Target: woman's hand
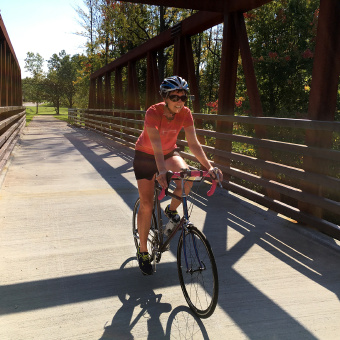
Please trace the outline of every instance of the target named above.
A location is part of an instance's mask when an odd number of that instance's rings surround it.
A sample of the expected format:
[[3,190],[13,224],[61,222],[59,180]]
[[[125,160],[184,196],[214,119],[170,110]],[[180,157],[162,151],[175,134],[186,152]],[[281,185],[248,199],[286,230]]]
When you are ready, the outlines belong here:
[[165,171],[161,171],[157,177],[156,178],[156,179],[161,187],[164,189],[166,189],[168,186],[166,174],[167,174],[167,173],[166,169]]
[[210,169],[208,170],[211,175],[212,179],[217,180],[221,185],[221,183],[223,180],[223,174],[221,170],[216,167],[214,168],[215,167],[210,167]]

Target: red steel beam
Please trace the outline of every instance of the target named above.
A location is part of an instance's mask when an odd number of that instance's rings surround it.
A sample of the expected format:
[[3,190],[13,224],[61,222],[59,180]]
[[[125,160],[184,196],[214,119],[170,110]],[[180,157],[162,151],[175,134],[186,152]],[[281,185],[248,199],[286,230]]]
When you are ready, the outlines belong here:
[[320,8],[319,19],[313,69],[312,77],[311,90],[309,99],[308,118],[316,120],[334,120],[336,108],[338,87],[340,70],[340,23],[339,19],[340,13],[340,4],[339,0],[320,1]]
[[160,98],[156,98],[159,91],[159,76],[158,72],[157,63],[156,53],[150,51],[147,55],[147,69],[146,90],[146,107],[149,107],[157,101],[157,100],[160,101]]
[[[339,19],[340,13],[340,4],[339,0],[320,1],[320,9],[313,69],[308,111],[308,118],[314,120],[333,121],[335,117],[340,70],[340,23]],[[323,148],[330,148],[332,145],[332,133],[324,131],[306,130],[306,145]],[[330,163],[310,157],[304,157],[303,162],[304,170],[329,175]],[[299,208],[305,212],[310,213],[321,218],[323,213],[321,208],[307,205],[309,204],[300,204]],[[321,187],[316,183],[302,183],[303,190],[315,194],[321,194]]]
[[[106,72],[111,72],[116,68],[126,66],[130,60],[138,60],[146,56],[149,51],[156,51],[169,46],[173,44],[174,38],[171,33],[172,29],[170,28],[159,35],[151,39],[120,57],[102,68],[91,74],[91,79],[93,79],[105,75]],[[206,12],[199,12],[186,19],[181,22],[181,35],[193,35],[201,32],[213,26],[223,22],[223,15],[218,13]]]
[[122,0],[125,2],[129,2],[146,4],[153,5],[160,5],[170,7],[182,8],[198,10],[203,11],[208,11],[224,13],[233,12],[246,12],[253,9],[261,6],[273,0],[215,0],[211,1],[203,0],[185,0],[187,1],[179,0]]
[[[239,42],[237,38],[235,21],[236,13],[225,15],[223,37],[221,62],[220,73],[220,83],[218,101],[218,115],[234,115],[235,97],[236,88],[237,70],[239,50]],[[229,122],[218,121],[216,125],[216,132],[232,133],[233,123]],[[214,148],[231,152],[232,148],[232,144],[231,141],[225,141],[220,139],[216,139],[216,144]],[[225,166],[229,166],[231,161],[215,155],[214,161]]]
[[111,86],[111,73],[109,72],[105,74],[105,90],[104,95],[105,93],[104,108],[107,109],[112,109],[112,103]]

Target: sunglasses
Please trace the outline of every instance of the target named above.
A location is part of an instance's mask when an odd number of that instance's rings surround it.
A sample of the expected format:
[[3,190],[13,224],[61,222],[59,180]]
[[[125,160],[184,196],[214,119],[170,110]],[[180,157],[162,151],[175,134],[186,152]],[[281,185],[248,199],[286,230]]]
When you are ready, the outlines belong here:
[[182,102],[186,102],[188,98],[186,95],[178,96],[180,95],[169,95],[168,99],[169,98],[172,102],[178,102],[180,99]]

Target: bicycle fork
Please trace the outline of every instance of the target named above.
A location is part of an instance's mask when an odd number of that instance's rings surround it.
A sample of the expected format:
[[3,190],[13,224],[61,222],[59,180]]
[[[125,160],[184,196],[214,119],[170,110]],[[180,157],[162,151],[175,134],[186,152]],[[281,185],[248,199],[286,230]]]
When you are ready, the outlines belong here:
[[[200,272],[206,269],[205,265],[204,264],[200,259],[198,251],[194,234],[188,232],[188,228],[190,228],[190,222],[188,222],[187,225],[183,226],[182,231],[183,246],[183,250],[186,266],[186,272],[192,274],[199,271]],[[192,238],[192,242],[195,252],[196,257],[199,265],[198,269],[194,269],[191,267],[189,268],[188,260],[186,250],[187,252],[186,243],[186,238],[189,234]],[[183,215],[186,221],[189,221],[189,216],[187,204],[187,196],[185,192],[184,178],[181,179],[182,183],[182,197],[183,211]]]
[[[188,231],[188,227],[184,227],[182,232],[183,244],[183,250],[186,267],[186,273],[193,274],[196,272],[201,272],[207,269],[203,261],[200,260],[200,257],[198,252],[195,237],[196,236]],[[194,263],[188,263],[187,250],[186,242],[187,242],[186,238],[190,236],[191,237],[194,250],[197,261],[198,266],[197,268],[193,268]],[[190,242],[190,241],[191,240],[187,241]]]

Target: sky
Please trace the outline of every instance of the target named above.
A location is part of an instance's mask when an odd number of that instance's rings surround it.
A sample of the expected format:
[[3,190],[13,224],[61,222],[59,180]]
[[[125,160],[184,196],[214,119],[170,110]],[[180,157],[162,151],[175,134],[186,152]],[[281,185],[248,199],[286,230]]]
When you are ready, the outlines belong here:
[[[21,69],[22,79],[31,75],[25,71],[25,59],[28,52],[38,53],[46,60],[50,59],[54,53],[58,54],[60,51],[65,50],[67,54],[72,55],[83,52],[86,39],[73,33],[84,31],[78,21],[79,17],[75,10],[78,6],[83,7],[83,0],[0,0],[0,12],[9,37],[19,63]],[[43,64],[47,70],[47,61]]]

